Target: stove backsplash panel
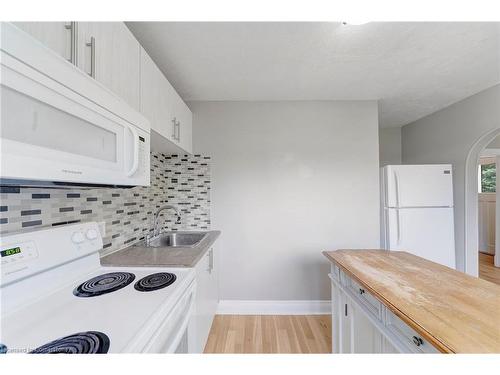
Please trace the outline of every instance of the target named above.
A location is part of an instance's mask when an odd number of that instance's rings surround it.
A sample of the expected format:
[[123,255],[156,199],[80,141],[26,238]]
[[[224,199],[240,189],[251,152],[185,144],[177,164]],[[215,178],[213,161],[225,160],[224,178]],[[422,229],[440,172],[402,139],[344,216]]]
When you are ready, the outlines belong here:
[[72,189],[28,188],[2,187],[0,193],[0,234],[49,226],[63,225],[68,223],[89,221],[106,222],[106,235],[103,239],[104,246],[103,255],[122,248],[143,238],[151,228],[154,210],[164,204],[176,205],[182,212],[181,223],[177,224],[173,211],[167,209],[161,215],[164,230],[210,230],[210,157],[201,155],[167,155],[159,153],[151,153],[151,186],[126,189],[104,188],[86,190]]

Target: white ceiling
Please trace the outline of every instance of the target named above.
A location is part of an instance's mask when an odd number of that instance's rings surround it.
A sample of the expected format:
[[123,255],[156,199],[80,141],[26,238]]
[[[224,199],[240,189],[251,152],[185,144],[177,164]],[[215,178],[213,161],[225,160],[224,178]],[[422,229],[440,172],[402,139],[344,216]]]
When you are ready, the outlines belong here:
[[380,99],[380,123],[381,127],[402,126],[500,82],[500,23],[370,23],[359,26],[345,26],[338,23],[209,23],[135,22],[126,23],[184,100],[351,100]]

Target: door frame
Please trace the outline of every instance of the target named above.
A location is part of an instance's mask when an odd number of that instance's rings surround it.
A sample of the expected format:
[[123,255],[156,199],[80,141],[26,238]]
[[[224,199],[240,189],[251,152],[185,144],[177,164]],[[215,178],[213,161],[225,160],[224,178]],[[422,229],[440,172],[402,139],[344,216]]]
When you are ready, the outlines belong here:
[[[479,273],[479,262],[478,245],[479,241],[478,224],[478,193],[477,189],[478,179],[478,166],[480,158],[482,152],[489,143],[500,134],[500,127],[484,134],[474,143],[469,152],[466,159],[465,172],[465,204],[464,211],[465,217],[464,224],[465,251],[464,264],[466,273],[477,277]],[[496,213],[496,234],[499,234],[500,213],[497,209]],[[496,241],[496,255],[498,254],[499,244],[500,241]],[[495,256],[495,262],[497,265],[497,256]],[[498,209],[498,199],[497,201],[497,207]]]

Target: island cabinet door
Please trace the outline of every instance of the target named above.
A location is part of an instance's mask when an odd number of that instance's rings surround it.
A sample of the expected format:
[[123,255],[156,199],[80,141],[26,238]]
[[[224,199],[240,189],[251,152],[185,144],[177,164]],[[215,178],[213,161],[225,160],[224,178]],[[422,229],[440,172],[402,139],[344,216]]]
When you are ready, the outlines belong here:
[[384,337],[382,337],[382,348],[381,353],[394,354],[402,353],[400,352],[391,342]]
[[[340,290],[337,285],[332,278],[331,287],[331,301],[332,335],[332,353],[340,353],[340,326],[342,310],[341,295]],[[330,279],[332,276],[330,273]]]
[[338,282],[338,274],[336,275],[332,272],[329,276],[332,281],[331,286],[332,319],[332,353],[351,353],[351,325],[349,312],[350,308],[349,306],[350,302],[347,296],[340,288]]
[[351,311],[352,343],[351,342],[352,349],[352,353],[381,353],[383,346],[383,337],[380,332],[367,316],[365,311],[356,303],[351,303]]

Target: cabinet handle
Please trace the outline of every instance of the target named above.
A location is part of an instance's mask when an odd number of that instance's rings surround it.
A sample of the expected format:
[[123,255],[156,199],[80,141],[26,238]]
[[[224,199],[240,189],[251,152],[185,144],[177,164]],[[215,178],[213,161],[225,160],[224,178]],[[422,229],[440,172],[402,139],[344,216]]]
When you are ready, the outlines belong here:
[[423,341],[422,338],[415,336],[413,336],[412,339],[414,344],[418,347],[422,345],[423,345]]
[[90,38],[90,42],[87,42],[85,46],[90,47],[91,56],[91,60],[90,73],[87,73],[93,78],[95,78],[96,74],[96,66],[95,62],[96,58],[95,49],[95,39],[93,36]]
[[346,303],[345,306],[345,316],[348,316],[348,308]]
[[176,118],[175,116],[172,120],[172,139],[175,140],[176,138]]
[[365,292],[365,290],[361,288],[359,288],[359,292],[360,294],[364,294]]
[[211,273],[214,267],[213,262],[214,259],[213,254],[213,249],[210,249],[207,255],[209,258],[209,268],[206,270],[210,273]]
[[176,137],[177,141],[181,142],[180,141],[180,128],[181,130],[180,124],[181,124],[179,120],[176,125],[177,125],[177,139]]
[[68,60],[71,64],[77,65],[77,54],[78,50],[77,39],[78,34],[77,29],[77,22],[69,22],[71,23],[65,25],[65,29],[70,30],[70,57]]

